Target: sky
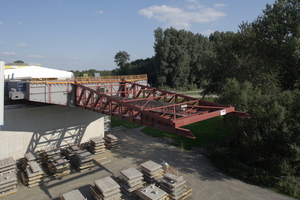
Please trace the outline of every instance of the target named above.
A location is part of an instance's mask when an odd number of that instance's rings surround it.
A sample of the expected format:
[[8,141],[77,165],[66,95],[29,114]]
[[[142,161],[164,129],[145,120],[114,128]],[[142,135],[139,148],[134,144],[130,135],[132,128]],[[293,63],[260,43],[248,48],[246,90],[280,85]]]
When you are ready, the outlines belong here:
[[276,0],[153,0],[0,0],[0,60],[8,63],[21,60],[32,65],[38,64],[44,67],[66,70],[86,70],[90,69],[103,70],[111,70],[117,68],[113,57],[120,51],[126,51],[130,56],[130,61],[149,58],[154,56],[154,32],[158,27],[165,29],[172,27],[178,30],[182,29],[207,36],[214,31],[230,31],[237,32],[239,25],[243,22],[251,22],[261,15],[267,4],[273,4]]

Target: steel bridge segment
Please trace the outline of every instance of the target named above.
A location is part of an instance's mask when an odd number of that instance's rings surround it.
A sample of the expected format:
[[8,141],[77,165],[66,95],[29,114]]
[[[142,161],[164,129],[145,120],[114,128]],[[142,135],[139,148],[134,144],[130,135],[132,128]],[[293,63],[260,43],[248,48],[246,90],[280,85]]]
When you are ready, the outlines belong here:
[[227,114],[235,115],[245,117],[250,117],[245,113],[235,111],[234,107],[230,106],[226,106],[171,92],[131,82],[122,81],[118,84],[119,88],[118,91],[114,90],[112,86],[105,87],[105,91],[95,90],[85,86],[79,83],[75,83],[75,106],[112,116],[132,122],[163,130],[191,138],[195,138],[195,136],[188,130],[179,127],[214,117]]

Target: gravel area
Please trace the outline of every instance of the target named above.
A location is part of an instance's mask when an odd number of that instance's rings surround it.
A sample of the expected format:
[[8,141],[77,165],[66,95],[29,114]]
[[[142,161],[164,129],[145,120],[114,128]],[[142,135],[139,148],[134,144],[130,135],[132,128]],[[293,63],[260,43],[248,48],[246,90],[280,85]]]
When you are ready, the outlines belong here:
[[[97,179],[108,175],[112,175],[116,177],[120,176],[120,171],[132,167],[138,168],[140,164],[146,161],[151,160],[160,164],[164,159],[170,166],[174,167],[176,173],[184,178],[187,182],[189,187],[193,189],[193,195],[188,199],[200,200],[198,199],[211,200],[230,200],[234,199],[239,200],[287,200],[294,199],[264,188],[249,184],[226,175],[217,170],[206,157],[198,153],[188,152],[170,145],[163,139],[150,137],[139,131],[141,128],[131,129],[120,128],[112,133],[120,139],[122,144],[118,149],[108,150],[102,154],[95,155],[94,158],[95,167],[91,170],[79,173],[74,171],[68,176],[60,180],[53,180],[47,179],[44,185],[30,188],[20,185],[17,192],[1,198],[1,200],[6,200],[10,199],[19,200],[28,199],[41,200],[50,199],[59,200],[59,194],[65,193],[78,188],[87,199],[93,199],[88,187],[94,184],[93,181]],[[139,198],[135,197],[127,197],[123,194],[122,198],[126,200]]]

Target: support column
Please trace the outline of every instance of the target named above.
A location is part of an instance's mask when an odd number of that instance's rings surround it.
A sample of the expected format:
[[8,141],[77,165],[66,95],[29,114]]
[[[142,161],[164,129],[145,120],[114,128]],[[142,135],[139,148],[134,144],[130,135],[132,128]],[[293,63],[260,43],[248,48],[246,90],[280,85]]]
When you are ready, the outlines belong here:
[[0,61],[0,127],[4,125],[4,79],[5,81],[4,76],[4,61]]

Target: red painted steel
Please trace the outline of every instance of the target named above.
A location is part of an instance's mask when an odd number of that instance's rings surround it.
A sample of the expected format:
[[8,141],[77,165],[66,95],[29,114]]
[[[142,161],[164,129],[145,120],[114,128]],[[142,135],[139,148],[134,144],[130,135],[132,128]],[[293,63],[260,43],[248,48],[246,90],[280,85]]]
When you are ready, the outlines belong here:
[[[81,84],[75,83],[76,92],[75,97],[75,105],[79,107],[108,115],[112,116],[132,122],[163,130],[191,138],[196,138],[189,130],[181,128],[180,127],[217,116],[228,114],[245,117],[250,117],[245,113],[235,111],[234,107],[219,104],[202,100],[184,95],[171,92],[131,82],[122,81],[118,84],[107,84],[103,83],[99,88],[102,87],[104,92],[100,92],[100,90],[94,90]],[[113,86],[118,87],[117,91]]]

